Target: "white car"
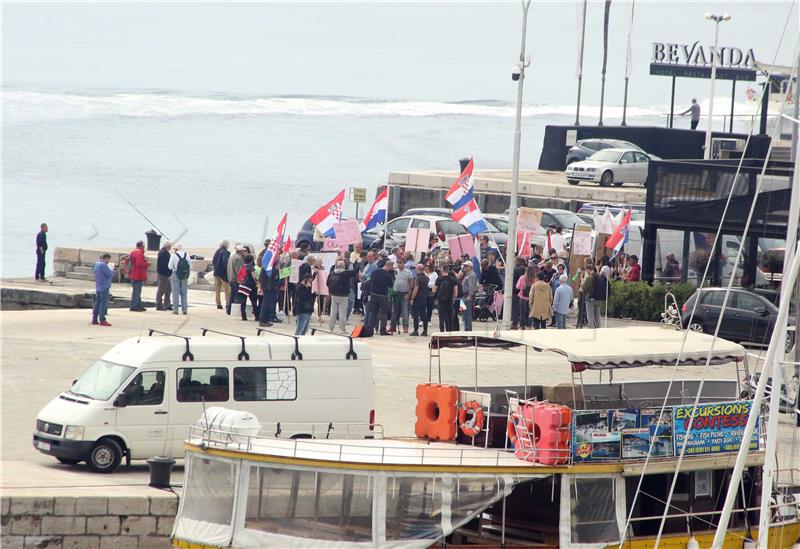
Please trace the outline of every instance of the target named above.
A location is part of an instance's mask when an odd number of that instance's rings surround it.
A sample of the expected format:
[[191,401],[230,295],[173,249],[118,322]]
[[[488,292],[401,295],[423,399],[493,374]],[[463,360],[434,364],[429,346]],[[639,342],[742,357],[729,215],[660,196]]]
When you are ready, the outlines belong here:
[[651,156],[636,149],[609,148],[597,152],[585,160],[570,164],[566,170],[566,177],[569,184],[576,185],[581,181],[597,182],[601,187],[607,187],[611,185],[620,186],[624,183],[637,183],[645,186]]

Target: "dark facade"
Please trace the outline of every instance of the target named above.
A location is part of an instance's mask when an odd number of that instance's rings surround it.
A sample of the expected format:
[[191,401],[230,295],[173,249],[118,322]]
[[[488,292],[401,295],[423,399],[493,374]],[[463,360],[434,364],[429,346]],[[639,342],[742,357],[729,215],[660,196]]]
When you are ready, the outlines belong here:
[[[667,160],[651,162],[649,167],[642,253],[643,279],[699,282],[708,265],[707,285],[726,284],[730,276],[734,276],[736,285],[745,286],[776,287],[779,283],[785,244],[793,163],[770,162],[762,178],[763,160],[745,160],[737,177],[738,160]],[[745,228],[754,200],[755,204],[749,229],[745,235]],[[744,245],[741,261],[737,263],[736,258],[742,240]],[[762,181],[761,192],[757,194],[758,182]],[[722,220],[720,236],[715,235]]]

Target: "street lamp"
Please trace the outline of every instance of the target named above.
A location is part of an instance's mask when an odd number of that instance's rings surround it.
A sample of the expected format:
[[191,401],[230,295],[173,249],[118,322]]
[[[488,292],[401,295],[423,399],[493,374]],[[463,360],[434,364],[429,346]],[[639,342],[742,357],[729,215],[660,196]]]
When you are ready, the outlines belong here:
[[714,96],[716,73],[719,26],[719,22],[730,20],[731,18],[730,14],[716,15],[709,13],[705,13],[705,19],[715,22],[715,35],[712,53],[711,78],[707,128],[706,129],[704,159],[711,159],[711,138],[713,114]]
[[508,235],[506,246],[506,256],[504,284],[503,327],[508,330],[511,324],[513,285],[513,274],[515,262],[516,231],[519,171],[521,139],[521,121],[523,90],[525,75],[525,70],[530,64],[530,60],[525,51],[527,22],[527,15],[531,0],[522,0],[523,18],[522,27],[521,50],[519,60],[512,68],[512,80],[517,82],[516,124],[515,129],[510,203],[509,212]]

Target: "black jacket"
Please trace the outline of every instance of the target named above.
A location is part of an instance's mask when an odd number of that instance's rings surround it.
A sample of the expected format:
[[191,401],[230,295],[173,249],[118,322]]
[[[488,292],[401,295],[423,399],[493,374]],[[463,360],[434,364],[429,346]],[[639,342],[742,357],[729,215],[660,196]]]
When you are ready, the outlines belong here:
[[37,253],[39,253],[40,247],[45,253],[48,249],[46,233],[42,232],[39,232],[36,237],[36,241]]
[[305,275],[309,275],[312,274],[312,269],[311,265],[307,262],[304,262],[299,268],[299,274],[298,279],[300,282],[304,279]]
[[162,247],[159,251],[157,257],[157,273],[161,275],[169,277],[172,273],[172,270],[168,266],[170,258],[170,252]]
[[212,261],[213,269],[213,276],[218,277],[225,281],[228,281],[227,272],[227,266],[230,255],[230,251],[225,248],[220,248],[215,251]]
[[389,296],[389,290],[393,287],[394,281],[394,274],[382,268],[375,271],[370,278],[370,295]]
[[457,283],[456,279],[450,274],[446,275],[441,275],[437,278],[435,286],[436,286],[436,297],[440,302],[449,301],[453,301],[453,289],[456,287]]
[[277,262],[273,266],[272,271],[268,274],[264,268],[261,269],[259,280],[261,287],[264,292],[271,291],[277,291],[280,285],[279,268]]
[[502,287],[502,281],[500,278],[498,270],[495,265],[490,264],[487,268],[482,270],[480,282],[485,285],[495,285],[499,291]]
[[311,291],[311,288],[303,284],[298,284],[295,293],[295,314],[312,313],[314,305],[315,298]]
[[351,286],[350,281],[354,272],[345,270],[339,273],[333,272],[329,275],[327,282],[327,286],[332,296],[343,297],[348,297]]

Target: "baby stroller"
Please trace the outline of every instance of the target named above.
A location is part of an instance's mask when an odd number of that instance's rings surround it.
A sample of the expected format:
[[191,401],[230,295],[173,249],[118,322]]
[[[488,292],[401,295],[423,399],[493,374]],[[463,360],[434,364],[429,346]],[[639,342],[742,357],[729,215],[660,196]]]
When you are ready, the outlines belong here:
[[475,294],[475,303],[473,306],[473,319],[476,321],[481,321],[485,322],[490,320],[495,321],[498,319],[493,307],[494,297],[497,286],[495,285],[486,285],[483,291],[480,291]]

